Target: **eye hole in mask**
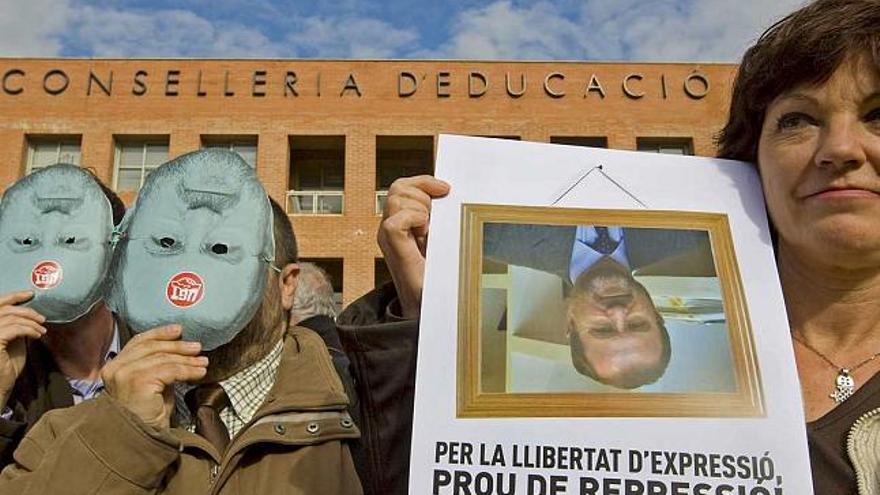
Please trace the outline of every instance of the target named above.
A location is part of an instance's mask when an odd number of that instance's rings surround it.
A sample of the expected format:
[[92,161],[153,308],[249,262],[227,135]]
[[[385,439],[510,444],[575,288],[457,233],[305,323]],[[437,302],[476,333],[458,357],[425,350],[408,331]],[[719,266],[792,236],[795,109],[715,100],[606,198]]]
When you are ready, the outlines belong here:
[[202,248],[202,252],[216,259],[235,264],[239,263],[243,258],[244,254],[240,245],[230,242],[226,239],[218,239],[207,239]]
[[36,236],[28,235],[21,236],[14,236],[12,239],[12,249],[16,252],[24,252],[34,250],[38,248],[41,244],[40,240]]
[[165,255],[177,254],[183,251],[184,244],[175,234],[162,233],[158,233],[151,236],[150,240],[146,242],[145,246],[148,251],[154,254]]
[[84,235],[79,235],[79,233],[71,232],[61,232],[56,241],[57,245],[62,248],[77,251],[81,251],[89,249],[91,245],[91,243],[88,237]]

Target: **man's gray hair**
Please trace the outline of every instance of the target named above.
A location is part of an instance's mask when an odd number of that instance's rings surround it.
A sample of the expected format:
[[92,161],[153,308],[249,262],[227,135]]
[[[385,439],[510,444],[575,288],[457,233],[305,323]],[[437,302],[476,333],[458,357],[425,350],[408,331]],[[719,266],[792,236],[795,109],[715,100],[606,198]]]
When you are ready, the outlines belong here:
[[333,318],[337,316],[333,297],[334,293],[329,275],[321,268],[313,263],[307,262],[299,263],[300,272],[297,278],[297,286],[291,311],[291,324],[294,325],[308,318],[319,315],[325,315]]

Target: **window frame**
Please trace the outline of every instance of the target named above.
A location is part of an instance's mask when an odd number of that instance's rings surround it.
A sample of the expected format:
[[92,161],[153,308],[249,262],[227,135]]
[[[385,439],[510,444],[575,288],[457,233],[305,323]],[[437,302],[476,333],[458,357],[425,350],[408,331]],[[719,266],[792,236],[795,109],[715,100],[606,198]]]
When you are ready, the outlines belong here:
[[[346,151],[348,140],[346,134],[339,135],[289,135],[288,140],[288,150],[289,154],[287,162],[289,173],[284,209],[288,215],[303,216],[345,216]],[[328,151],[334,160],[340,160],[337,171],[337,166],[329,167],[319,163],[316,168],[320,185],[316,188],[302,188],[302,177],[303,165],[296,162],[298,154],[306,153]],[[340,205],[339,212],[321,212],[318,207],[322,197],[338,197]],[[312,196],[312,206],[311,211],[296,211],[291,206],[296,197],[305,197]],[[341,173],[341,186],[327,186],[329,173]],[[314,157],[307,157],[306,162],[306,169],[315,165],[312,160],[319,161]],[[306,141],[310,139],[315,139],[311,146],[298,142],[302,140]],[[342,145],[323,147],[338,140]],[[320,143],[323,139],[327,140],[323,146],[315,143]]]
[[[425,161],[426,167],[419,165],[413,166],[408,161],[406,165],[395,164],[390,166],[395,172],[400,171],[396,178],[406,177],[424,174],[433,175],[436,167],[436,136],[428,134],[382,134],[376,135],[375,144],[375,184],[374,199],[375,215],[382,215],[390,186],[382,187],[382,170],[388,166],[383,167],[379,160],[383,159],[382,154],[405,151],[411,153],[425,153],[429,158]],[[403,147],[396,147],[391,143],[396,140],[403,141],[410,141],[414,144],[423,146]],[[418,162],[418,158],[411,161]]]
[[[116,139],[115,143],[112,187],[115,192],[120,192],[119,185],[120,170],[135,170],[135,167],[122,167],[121,162],[123,147],[139,145],[141,149],[140,167],[138,168],[140,172],[139,184],[136,189],[126,189],[122,191],[131,191],[138,192],[143,186],[146,175],[146,168],[145,164],[149,146],[164,146],[166,149],[163,163],[167,161],[170,154],[170,140],[168,137],[136,138],[128,138]],[[162,164],[150,167],[153,171]]]
[[[637,137],[636,150],[642,152],[647,152],[680,156],[695,156],[693,137]],[[681,149],[684,153],[664,153],[662,149]]]
[[37,152],[36,148],[41,145],[54,144],[56,148],[55,152],[56,158],[53,164],[60,163],[62,148],[65,145],[75,144],[77,148],[77,156],[76,163],[70,163],[81,167],[82,153],[81,136],[27,136],[27,154],[25,166],[25,176],[37,170],[44,168],[46,166],[34,167],[34,159]]
[[[226,149],[237,153],[256,171],[259,159],[259,140],[258,136],[233,136],[235,137],[225,136],[201,135],[201,149],[214,148]],[[250,163],[245,159],[243,155],[236,150],[236,146],[252,146],[254,151],[254,163]]]

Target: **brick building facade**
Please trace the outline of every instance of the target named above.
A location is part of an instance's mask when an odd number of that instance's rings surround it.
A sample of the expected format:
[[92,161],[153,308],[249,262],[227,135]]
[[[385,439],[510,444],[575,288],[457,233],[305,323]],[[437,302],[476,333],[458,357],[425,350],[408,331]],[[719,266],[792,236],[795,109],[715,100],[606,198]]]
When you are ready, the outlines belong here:
[[0,190],[34,168],[61,160],[88,167],[130,203],[142,180],[152,167],[182,153],[208,146],[224,146],[239,152],[254,166],[271,196],[286,206],[295,226],[302,258],[314,260],[329,270],[344,302],[350,302],[387,276],[375,238],[384,191],[396,176],[432,171],[437,133],[450,133],[710,156],[714,154],[714,137],[724,122],[735,65],[532,62],[251,60],[176,60],[0,59]]

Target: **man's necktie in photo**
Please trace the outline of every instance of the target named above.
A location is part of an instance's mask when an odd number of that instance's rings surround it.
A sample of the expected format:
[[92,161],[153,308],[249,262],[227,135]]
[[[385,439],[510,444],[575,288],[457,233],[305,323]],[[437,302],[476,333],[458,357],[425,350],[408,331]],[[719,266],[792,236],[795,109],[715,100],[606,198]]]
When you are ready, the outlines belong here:
[[626,256],[625,247],[624,231],[622,227],[616,226],[596,226],[582,225],[577,226],[570,267],[570,277],[571,283],[575,282],[580,274],[588,269],[604,257],[609,257],[629,269],[629,263]]
[[597,235],[594,241],[589,245],[595,250],[604,255],[609,255],[613,253],[620,243],[620,239],[615,240],[611,236],[607,227],[602,226],[593,227]]

